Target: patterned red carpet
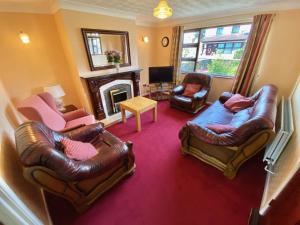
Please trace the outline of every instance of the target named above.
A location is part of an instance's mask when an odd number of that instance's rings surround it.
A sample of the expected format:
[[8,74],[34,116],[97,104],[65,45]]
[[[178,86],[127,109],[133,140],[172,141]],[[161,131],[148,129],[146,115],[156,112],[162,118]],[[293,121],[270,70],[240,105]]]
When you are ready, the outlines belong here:
[[242,166],[236,178],[232,181],[227,179],[216,169],[190,156],[182,156],[180,152],[180,143],[178,137],[178,132],[185,122],[195,116],[170,108],[168,102],[160,102],[158,109],[158,123],[152,122],[152,113],[148,112],[142,115],[142,132],[135,133],[135,119],[131,117],[126,124],[117,124],[107,130],[124,140],[131,140],[134,144],[134,150],[136,157],[136,170],[135,174],[117,185],[96,202],[89,210],[79,216],[68,202],[57,197],[48,194],[47,199],[52,218],[55,225],[59,224],[64,225],[70,224],[83,225],[95,224],[100,225],[221,225],[246,225],[251,207],[259,207],[264,184],[265,174],[263,169],[262,154],[251,159]]

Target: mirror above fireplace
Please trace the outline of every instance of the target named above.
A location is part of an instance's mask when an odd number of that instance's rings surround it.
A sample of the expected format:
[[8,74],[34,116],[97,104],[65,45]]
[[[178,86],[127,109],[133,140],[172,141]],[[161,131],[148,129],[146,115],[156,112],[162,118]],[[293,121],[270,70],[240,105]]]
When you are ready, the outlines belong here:
[[107,30],[91,29],[83,28],[81,29],[89,62],[90,67],[91,71],[109,69],[114,68],[119,66],[122,67],[131,66],[130,50],[129,41],[129,36],[128,32],[124,31],[115,31]]

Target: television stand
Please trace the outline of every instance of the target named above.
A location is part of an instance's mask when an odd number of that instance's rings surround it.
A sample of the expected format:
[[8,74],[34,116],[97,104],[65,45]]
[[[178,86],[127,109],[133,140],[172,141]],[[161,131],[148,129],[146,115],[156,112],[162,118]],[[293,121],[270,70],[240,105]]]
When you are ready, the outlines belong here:
[[170,98],[171,91],[172,91],[175,85],[173,84],[175,83],[158,83],[156,84],[149,84],[149,95],[150,99],[152,99],[158,101],[169,100]]

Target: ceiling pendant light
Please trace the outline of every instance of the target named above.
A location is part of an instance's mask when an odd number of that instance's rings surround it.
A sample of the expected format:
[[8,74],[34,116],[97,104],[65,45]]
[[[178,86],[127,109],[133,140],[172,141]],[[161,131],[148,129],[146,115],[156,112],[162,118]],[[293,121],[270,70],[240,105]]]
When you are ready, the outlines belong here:
[[160,1],[156,8],[154,8],[153,12],[153,16],[158,18],[160,19],[164,19],[172,16],[173,11],[172,8],[170,8],[167,2],[168,1],[162,0],[160,0]]

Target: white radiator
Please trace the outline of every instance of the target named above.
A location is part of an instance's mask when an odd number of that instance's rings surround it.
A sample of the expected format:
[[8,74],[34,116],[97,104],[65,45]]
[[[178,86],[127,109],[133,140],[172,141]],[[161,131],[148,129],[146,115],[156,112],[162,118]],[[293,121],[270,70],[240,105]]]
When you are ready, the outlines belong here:
[[265,170],[271,173],[273,173],[273,167],[283,151],[291,136],[294,130],[293,121],[292,109],[291,104],[291,99],[285,100],[283,96],[278,107],[276,119],[275,129],[276,133],[275,139],[273,141],[267,148],[264,157],[263,161],[264,161],[268,164],[266,165]]

